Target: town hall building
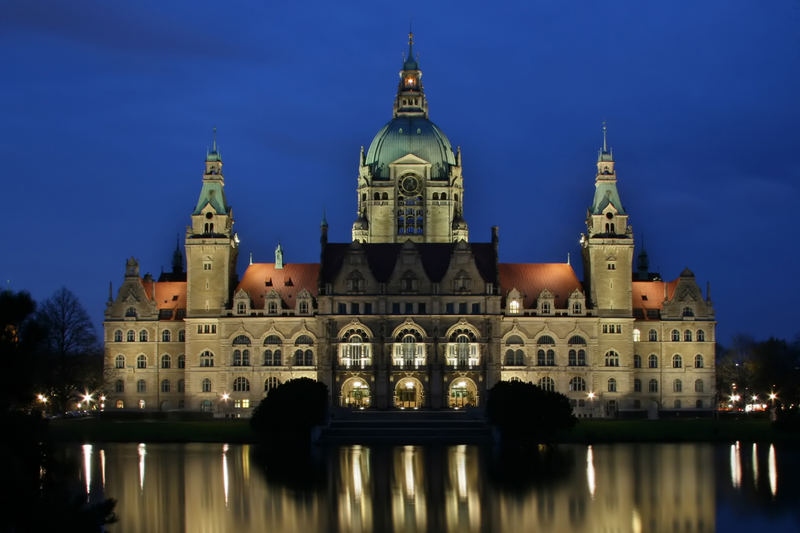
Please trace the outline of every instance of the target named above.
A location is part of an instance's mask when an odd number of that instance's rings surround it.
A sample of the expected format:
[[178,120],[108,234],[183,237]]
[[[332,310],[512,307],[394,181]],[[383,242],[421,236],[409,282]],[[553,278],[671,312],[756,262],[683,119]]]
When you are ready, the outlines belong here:
[[175,252],[172,271],[157,278],[142,275],[134,257],[126,262],[124,279],[115,296],[110,289],[104,324],[107,408],[210,411],[218,415],[247,415],[271,389],[292,378],[307,377],[326,383],[332,405],[361,409],[457,409],[483,405],[488,389],[501,380],[523,380],[568,396],[578,416],[609,417],[654,411],[694,411],[714,408],[715,317],[708,289],[704,295],[689,268],[669,282],[649,270],[646,252],[634,253],[634,230],[618,190],[615,162],[604,128],[592,193],[587,179],[586,231],[580,236],[584,278],[581,282],[568,263],[500,263],[498,228],[492,227],[489,242],[475,242],[466,221],[461,153],[431,120],[411,36],[390,120],[358,158],[357,213],[350,243],[329,242],[327,221],[321,223],[319,263],[285,262],[279,245],[272,263],[251,262],[240,276],[236,269],[239,243],[227,194],[236,195],[235,180],[228,192],[216,138],[206,158],[199,194],[183,244]]

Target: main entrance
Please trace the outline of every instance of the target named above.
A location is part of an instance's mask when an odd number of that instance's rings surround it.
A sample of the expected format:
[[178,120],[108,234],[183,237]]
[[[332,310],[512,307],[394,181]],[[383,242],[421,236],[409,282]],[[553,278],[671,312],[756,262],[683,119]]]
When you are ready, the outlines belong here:
[[423,406],[423,387],[419,380],[412,378],[404,378],[399,381],[395,388],[394,403],[395,407],[402,409],[417,409]]
[[449,393],[449,407],[456,409],[467,407],[474,407],[478,405],[477,387],[471,379],[467,378],[457,378],[451,383]]
[[342,387],[341,402],[342,407],[348,407],[354,409],[363,409],[370,406],[370,391],[368,385],[363,379],[357,378],[353,378],[345,382]]

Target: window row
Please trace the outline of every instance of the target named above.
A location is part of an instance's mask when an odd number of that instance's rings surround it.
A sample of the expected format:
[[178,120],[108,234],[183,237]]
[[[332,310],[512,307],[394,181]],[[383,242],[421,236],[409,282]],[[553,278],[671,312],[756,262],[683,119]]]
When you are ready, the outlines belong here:
[[[304,350],[298,349],[294,351],[293,366],[314,366],[314,355],[313,350],[309,349]],[[281,349],[268,349],[263,352],[263,366],[283,366]],[[247,349],[240,350],[238,349],[233,351],[232,366],[251,366],[250,351]],[[211,352],[207,350],[200,354],[200,367],[215,367],[215,355]]]
[[[238,335],[233,339],[232,344],[234,346],[251,346],[253,343],[251,339],[246,335]],[[302,334],[297,337],[294,342],[294,346],[303,346],[308,345],[310,346],[314,344],[314,340],[308,335]],[[263,345],[283,345],[284,341],[275,334],[266,336],[263,342]]]
[[[683,368],[683,358],[679,353],[672,356],[672,368]],[[648,358],[648,368],[658,368],[658,356],[652,353]],[[697,354],[694,358],[694,368],[704,368],[704,358],[701,354]],[[640,355],[636,354],[634,357],[634,368],[642,368],[642,359]]]
[[[170,355],[166,354],[161,356],[161,362],[160,367],[163,369],[168,369],[172,367],[172,359]],[[136,368],[141,369],[147,368],[147,357],[143,354],[141,354],[136,357]],[[125,355],[120,354],[115,357],[114,365],[116,369],[121,369],[125,368]],[[176,368],[182,369],[185,368],[185,357],[183,354],[179,354],[176,359]]]
[[[161,334],[161,342],[172,342],[173,333],[169,330],[163,330]],[[137,333],[133,330],[128,330],[125,336],[125,342],[136,342],[137,338]],[[149,339],[149,334],[147,330],[140,330],[138,334],[138,342],[147,342]],[[114,333],[114,342],[123,342],[123,332],[117,329]],[[185,330],[178,330],[177,337],[178,342],[185,342]]]
[[[705,342],[705,330],[699,329],[693,333],[693,330],[685,329],[682,336],[678,329],[673,329],[670,334],[670,340],[673,342],[679,342],[682,340],[685,342],[692,342],[693,338],[698,342]],[[650,329],[648,333],[648,342],[657,342],[659,339],[658,333],[656,329]],[[635,343],[641,341],[641,331],[638,329],[633,329],[633,339]]]
[[[585,379],[578,377],[574,377],[569,380],[568,387],[569,392],[586,392],[587,388]],[[545,376],[538,381],[537,385],[544,390],[553,392],[556,391],[555,382],[553,378]],[[608,378],[605,389],[609,392],[618,392],[618,384],[616,378]],[[659,388],[658,380],[654,379],[649,379],[648,384],[648,393],[657,393]],[[683,392],[683,384],[681,379],[675,379],[673,382],[673,392],[678,393]],[[698,378],[694,383],[694,391],[698,393],[704,393],[704,381]],[[642,393],[642,381],[639,379],[634,379],[633,391],[638,393]]]

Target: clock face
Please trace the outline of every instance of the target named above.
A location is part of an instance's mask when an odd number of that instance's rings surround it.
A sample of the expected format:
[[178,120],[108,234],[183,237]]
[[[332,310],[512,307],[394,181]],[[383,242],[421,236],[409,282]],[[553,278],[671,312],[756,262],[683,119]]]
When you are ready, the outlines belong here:
[[407,176],[402,179],[401,183],[401,187],[405,193],[412,193],[416,192],[419,186],[418,180],[412,176]]

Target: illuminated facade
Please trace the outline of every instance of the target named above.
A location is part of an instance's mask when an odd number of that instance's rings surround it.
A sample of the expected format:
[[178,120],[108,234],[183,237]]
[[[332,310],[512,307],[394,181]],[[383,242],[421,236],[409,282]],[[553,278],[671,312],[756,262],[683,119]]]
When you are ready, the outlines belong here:
[[429,118],[422,77],[410,40],[408,57],[403,64],[392,117],[358,158],[357,213],[350,243],[328,243],[326,220],[321,225],[321,262],[301,264],[284,261],[282,248],[276,249],[274,263],[251,263],[239,279],[236,270],[239,240],[233,229],[233,212],[227,201],[222,160],[215,141],[206,158],[200,194],[185,236],[186,271],[178,248],[171,273],[141,278],[136,260],[127,261],[124,282],[115,296],[110,292],[104,323],[107,382],[111,408],[188,409],[247,415],[271,388],[289,379],[308,376],[328,384],[332,404],[355,408],[459,408],[482,404],[486,390],[499,380],[520,379],[568,395],[578,416],[616,416],[623,412],[713,409],[715,320],[709,295],[702,292],[688,268],[671,282],[649,272],[646,255],[641,251],[634,270],[634,234],[619,195],[615,163],[604,129],[595,178],[595,191],[581,240],[585,281],[580,281],[569,263],[500,263],[498,228],[492,228],[490,242],[471,242],[463,208],[464,185],[459,148],[455,152],[445,134]]

